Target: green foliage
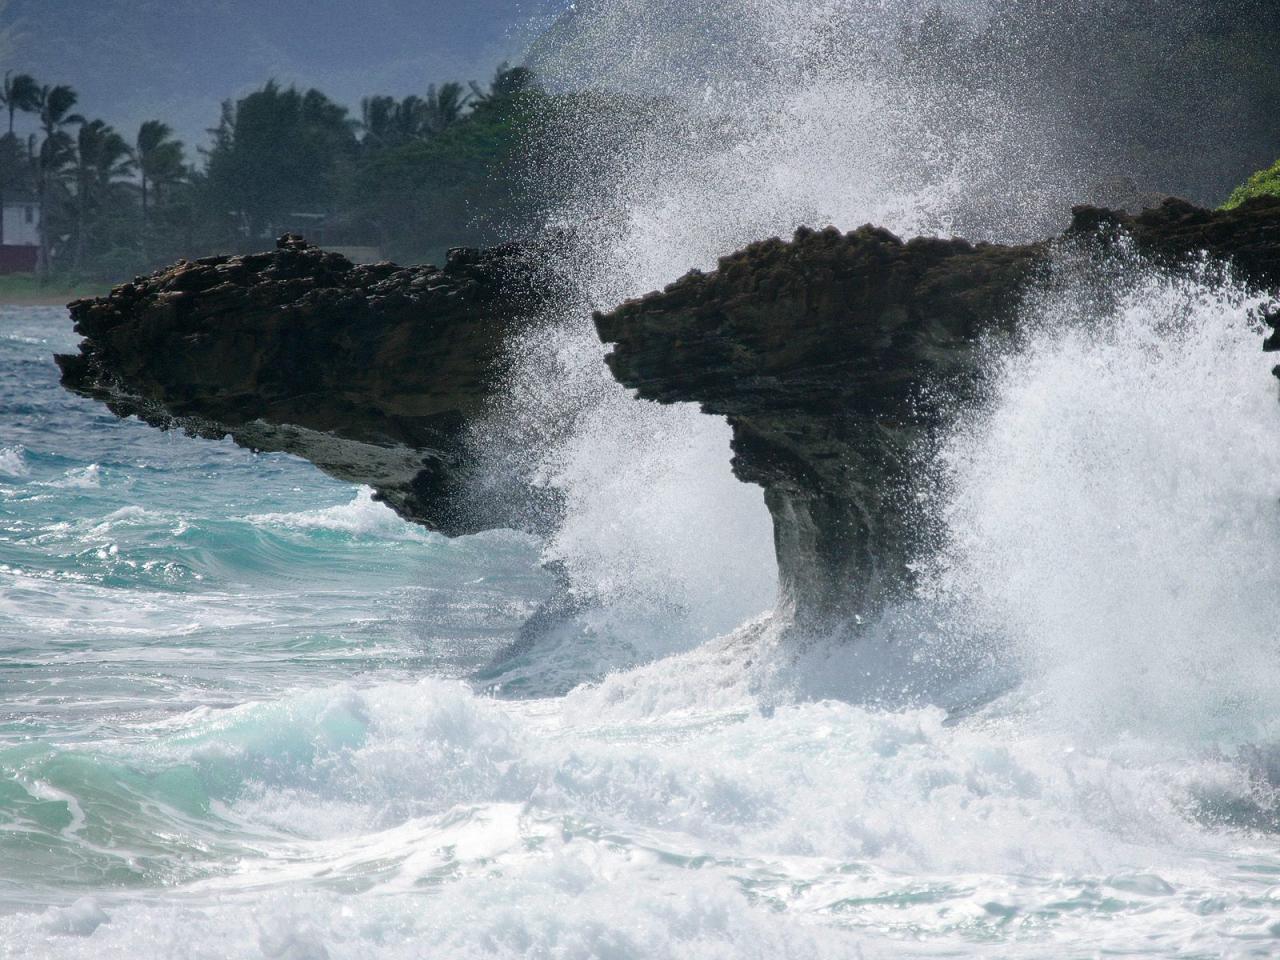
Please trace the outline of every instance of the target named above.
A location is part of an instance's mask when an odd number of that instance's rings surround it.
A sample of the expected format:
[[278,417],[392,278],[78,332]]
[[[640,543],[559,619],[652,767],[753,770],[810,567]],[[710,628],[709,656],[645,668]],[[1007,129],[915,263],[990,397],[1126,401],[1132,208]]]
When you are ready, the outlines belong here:
[[85,268],[87,254],[91,248],[100,250],[111,245],[110,228],[121,216],[127,216],[133,197],[123,189],[123,180],[131,175],[135,166],[132,149],[122,136],[100,119],[81,124],[77,135],[74,164],[73,233],[73,269],[78,273]]
[[386,256],[404,260],[438,259],[450,245],[496,243],[536,215],[523,151],[535,122],[555,99],[541,92],[528,70],[503,65],[487,87],[454,83],[428,87],[423,96],[365,98],[359,122],[319,91],[284,88],[275,82],[225,105],[200,169],[188,163],[184,147],[165,122],[149,120],[128,140],[103,121],[72,114],[78,98],[71,87],[40,85],[26,76],[6,76],[0,106],[33,116],[38,132],[26,138],[0,133],[0,191],[32,192],[43,205],[40,274],[117,280],[186,256],[267,246],[278,232],[303,232],[313,241],[336,246],[378,246]]
[[144,217],[147,212],[149,188],[158,190],[169,184],[182,180],[186,172],[182,142],[171,139],[172,130],[167,124],[154,120],[144,122],[140,127],[133,146],[133,158],[139,172]]
[[360,127],[363,132],[362,146],[368,150],[398,146],[440,134],[462,119],[465,110],[472,98],[459,83],[446,83],[438,89],[431,85],[425,98],[411,95],[400,101],[388,96],[366,97],[361,104],[362,117]]
[[1243,184],[1236,188],[1221,208],[1225,210],[1235,209],[1248,200],[1261,196],[1280,197],[1280,159],[1273,166],[1255,173]]
[[15,191],[29,189],[31,167],[26,145],[23,140],[13,134],[6,133],[0,137],[0,197]]
[[336,197],[340,166],[354,156],[357,141],[346,109],[313,88],[303,93],[292,87],[283,90],[274,81],[235,103],[227,102],[211,148],[207,153],[206,196],[209,212],[241,224],[250,237],[257,237],[286,222],[292,212],[330,210]]
[[18,111],[26,112],[34,109],[39,95],[39,87],[33,77],[27,74],[15,74],[6,71],[0,91],[0,104],[8,113],[8,133],[13,134],[15,116]]
[[71,87],[64,85],[45,85],[38,88],[33,94],[30,109],[37,114],[40,126],[47,137],[51,137],[66,126],[84,122],[82,116],[70,113],[78,100],[78,95]]
[[489,243],[499,239],[499,224],[508,229],[527,215],[519,161],[529,118],[536,115],[544,94],[528,88],[503,95],[485,94],[471,113],[432,136],[422,137],[383,149],[367,150],[353,173],[345,208],[351,223],[375,237],[389,257],[404,260],[438,259],[446,247]]

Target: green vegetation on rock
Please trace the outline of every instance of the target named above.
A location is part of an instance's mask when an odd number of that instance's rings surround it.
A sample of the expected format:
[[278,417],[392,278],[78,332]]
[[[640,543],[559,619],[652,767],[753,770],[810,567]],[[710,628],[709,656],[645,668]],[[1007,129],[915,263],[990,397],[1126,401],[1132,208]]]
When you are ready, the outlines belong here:
[[1235,189],[1221,208],[1225,210],[1235,209],[1248,200],[1258,197],[1267,196],[1280,197],[1280,159],[1269,168],[1254,173],[1246,182]]

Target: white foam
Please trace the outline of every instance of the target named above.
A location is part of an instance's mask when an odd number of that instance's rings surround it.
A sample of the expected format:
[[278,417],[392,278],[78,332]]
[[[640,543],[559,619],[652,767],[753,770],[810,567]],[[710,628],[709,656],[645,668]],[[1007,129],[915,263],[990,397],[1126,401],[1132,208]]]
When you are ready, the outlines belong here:
[[1223,738],[1233,743],[1276,736],[1280,704],[1280,557],[1274,548],[1280,537],[1280,408],[1256,313],[1260,301],[1229,282],[1167,279],[1137,265],[1115,310],[1099,318],[1081,310],[1090,300],[1077,283],[1028,307],[1032,324],[1028,347],[998,361],[988,412],[961,422],[943,453],[952,496],[946,514],[950,537],[941,582],[953,596],[971,601],[980,619],[1015,642],[1028,674],[1057,720],[1109,738],[1123,731],[1195,741]]
[[[414,956],[430,951],[450,956],[786,957],[923,956],[946,951],[1006,956],[1017,943],[1007,918],[1032,916],[1037,934],[1099,950],[1144,939],[1170,948],[1224,946],[1249,932],[1259,890],[1237,875],[1235,855],[1271,863],[1274,856],[1198,827],[1182,815],[1188,789],[1198,780],[1241,784],[1227,762],[1165,756],[1132,742],[1120,750],[1037,732],[1006,718],[949,727],[941,709],[878,711],[836,702],[780,704],[767,715],[735,705],[642,715],[626,700],[503,702],[477,697],[460,684],[426,681],[295,694],[273,703],[189,716],[187,729],[133,754],[132,764],[156,761],[243,778],[244,790],[219,815],[254,838],[248,852],[179,892],[114,895],[110,924],[90,931],[95,957],[154,956],[156,938],[177,929],[232,956]],[[90,955],[70,942],[37,941],[38,914],[0,917],[0,939],[13,944],[46,944],[49,957]],[[663,682],[654,666],[636,673],[635,686]],[[1205,939],[1205,908],[1215,909],[1214,934]]]
[[100,488],[102,481],[102,470],[99,464],[94,463],[87,466],[66,471],[61,479],[54,481],[49,481],[46,485],[54,488],[90,490]]
[[434,540],[427,531],[400,518],[388,506],[373,499],[373,489],[360,486],[349,503],[324,508],[288,513],[270,513],[251,516],[247,518],[252,523],[298,530],[314,530],[341,533],[358,538],[428,542]]
[[109,922],[110,918],[93,897],[83,897],[64,908],[51,908],[44,918],[43,926],[49,933],[79,937],[89,937],[103,924]]
[[5,476],[13,478],[21,478],[30,474],[25,457],[25,448],[20,445],[10,446],[0,447],[0,476]]
[[[944,445],[947,539],[937,568],[938,618],[959,607],[973,619],[948,626],[1005,637],[1029,683],[960,719],[918,701],[957,684],[914,658],[909,635],[889,628],[856,649],[778,650],[768,618],[690,651],[690,645],[772,605],[772,548],[760,494],[730,477],[727,427],[688,408],[638,403],[608,377],[587,317],[761,236],[829,222],[848,228],[873,219],[906,233],[970,232],[974,210],[1000,198],[986,236],[1021,236],[1045,209],[1028,184],[1062,184],[1045,130],[1005,104],[957,99],[878,72],[900,4],[809,3],[804,0],[601,0],[566,67],[595,84],[671,94],[671,110],[623,146],[589,127],[556,148],[584,188],[560,213],[588,251],[572,269],[578,309],[524,346],[507,409],[536,478],[565,494],[569,516],[547,547],[582,591],[602,601],[596,627],[649,663],[554,700],[503,702],[439,680],[389,684],[364,675],[338,687],[300,692],[273,687],[269,702],[190,712],[116,743],[97,737],[76,751],[95,775],[119,767],[140,817],[157,814],[148,789],[177,781],[210,807],[170,831],[183,883],[160,870],[65,907],[0,915],[0,955],[135,960],[155,958],[532,957],[616,960],[1102,954],[1241,955],[1273,944],[1279,862],[1272,839],[1233,828],[1232,811],[1275,803],[1259,773],[1203,745],[1266,735],[1276,711],[1276,412],[1273,387],[1239,292],[1146,278],[1124,299],[1112,333],[1078,329],[1080,298],[1043,302],[1039,339],[995,369],[992,406]],[[46,627],[58,639],[149,628],[162,638],[194,628],[190,599],[76,588],[57,622],[40,616],[40,580],[19,572],[3,602],[25,637]],[[349,505],[250,518],[263,526],[393,540],[423,538],[362,490]],[[42,794],[59,843],[87,842],[119,808],[114,796],[85,803],[72,782]],[[196,610],[223,614],[229,627],[273,611],[220,595]],[[167,644],[167,655],[203,670],[202,653]],[[132,646],[113,654],[69,649],[68,658],[128,659]],[[937,662],[952,653],[945,636],[927,652]]]

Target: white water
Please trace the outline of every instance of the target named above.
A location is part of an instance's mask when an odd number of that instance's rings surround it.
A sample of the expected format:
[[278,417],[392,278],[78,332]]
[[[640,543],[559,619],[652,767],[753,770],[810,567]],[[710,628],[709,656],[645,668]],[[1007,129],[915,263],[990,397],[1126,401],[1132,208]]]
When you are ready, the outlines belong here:
[[[505,448],[524,474],[564,496],[568,515],[543,552],[593,604],[606,634],[624,635],[644,658],[714,637],[773,606],[775,585],[771,527],[759,491],[736,482],[729,471],[729,429],[690,405],[669,407],[637,401],[608,374],[589,314],[658,288],[753,241],[808,226],[879,224],[905,235],[962,233],[975,239],[1018,239],[1038,235],[1061,221],[1084,178],[1065,169],[1052,131],[1061,118],[1035,114],[995,81],[981,90],[952,87],[903,62],[897,37],[914,26],[924,6],[909,2],[815,4],[798,0],[716,0],[696,6],[650,0],[604,0],[585,6],[564,39],[536,63],[550,85],[646,98],[624,110],[597,109],[548,125],[542,165],[571,185],[568,200],[551,215],[550,228],[570,234],[562,268],[579,297],[579,312],[552,318],[517,348],[508,396],[482,446]],[[953,4],[971,19],[981,17],[983,4]]]
[[1028,347],[993,361],[990,409],[961,420],[941,454],[952,495],[944,511],[950,542],[940,586],[965,602],[1011,645],[1035,689],[1038,710],[1082,735],[1108,738],[1131,734],[1181,743],[1268,742],[1280,731],[1280,669],[1275,656],[1280,610],[1280,558],[1274,546],[1280,541],[1280,410],[1271,359],[1260,351],[1262,300],[1215,276],[1169,279],[1134,262],[1115,311],[1097,318],[1080,309],[1087,296],[1075,282],[1035,303]]
[[[1067,288],[1029,306],[1029,347],[993,356],[988,403],[962,420],[937,457],[943,540],[931,561],[933,594],[871,641],[798,655],[776,646],[768,621],[556,697],[497,701],[406,658],[422,632],[477,629],[505,597],[513,625],[534,594],[518,577],[532,558],[491,537],[455,544],[416,535],[366,498],[302,476],[303,467],[111,422],[85,402],[59,399],[100,482],[66,485],[86,468],[51,456],[38,432],[21,436],[26,475],[6,481],[6,502],[21,512],[5,571],[6,702],[4,768],[6,914],[0,915],[0,957],[780,957],[1268,955],[1280,930],[1280,859],[1268,748],[1274,733],[1275,462],[1276,397],[1247,296],[1226,284],[1166,280],[1137,268],[1117,311],[1089,315]],[[104,461],[96,449],[124,426],[138,461]],[[567,671],[596,669],[555,648],[535,652]],[[274,506],[242,500],[265,469]],[[278,589],[283,575],[310,591],[300,603]],[[49,511],[71,510],[83,520],[40,520]],[[407,575],[426,595],[397,597]],[[183,483],[168,494],[166,457]]]

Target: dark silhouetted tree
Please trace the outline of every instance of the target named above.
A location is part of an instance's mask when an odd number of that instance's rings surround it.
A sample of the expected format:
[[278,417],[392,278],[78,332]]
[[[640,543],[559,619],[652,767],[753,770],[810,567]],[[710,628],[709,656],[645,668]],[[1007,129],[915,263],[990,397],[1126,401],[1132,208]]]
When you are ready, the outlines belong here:
[[47,277],[50,269],[50,229],[55,220],[54,199],[58,198],[75,155],[74,142],[65,128],[72,125],[83,123],[85,118],[71,112],[78,99],[76,92],[68,85],[42,85],[33,99],[32,110],[37,116],[42,134],[38,147],[32,146],[30,152],[34,160],[37,199],[40,205],[38,271],[42,277]]
[[[14,134],[15,114],[19,112],[29,112],[35,108],[39,87],[33,77],[27,74],[15,74],[10,71],[5,74],[0,90],[0,103],[8,113],[8,131],[0,148],[5,153],[1,159],[5,166],[0,172],[0,211],[3,211],[5,196],[20,185],[22,178],[17,172],[27,167],[28,161],[25,150]],[[2,216],[0,216],[0,244],[4,244]]]
[[0,86],[0,103],[8,112],[8,133],[13,135],[16,112],[29,112],[35,109],[40,90],[39,86],[33,77],[27,74],[14,74],[10,71],[5,74],[2,86]]
[[431,133],[440,133],[452,126],[461,119],[472,98],[459,83],[445,83],[437,89],[435,85],[430,85],[424,105],[425,124]]
[[113,188],[132,173],[134,166],[131,148],[121,135],[101,119],[82,123],[77,133],[74,166],[75,198],[75,242],[73,266],[78,271],[83,270],[89,237],[98,225],[94,222],[106,218],[111,207]]
[[133,146],[133,158],[140,176],[141,208],[144,226],[148,223],[151,203],[152,193],[183,178],[185,174],[184,144],[171,138],[172,130],[166,123],[155,120],[143,122],[140,127]]
[[240,235],[261,240],[294,213],[319,213],[329,210],[334,203],[338,170],[354,155],[356,144],[354,126],[345,109],[314,89],[302,92],[292,87],[284,89],[274,82],[236,102],[224,104],[221,122],[213,132],[213,145],[207,152],[206,201],[238,223]]

